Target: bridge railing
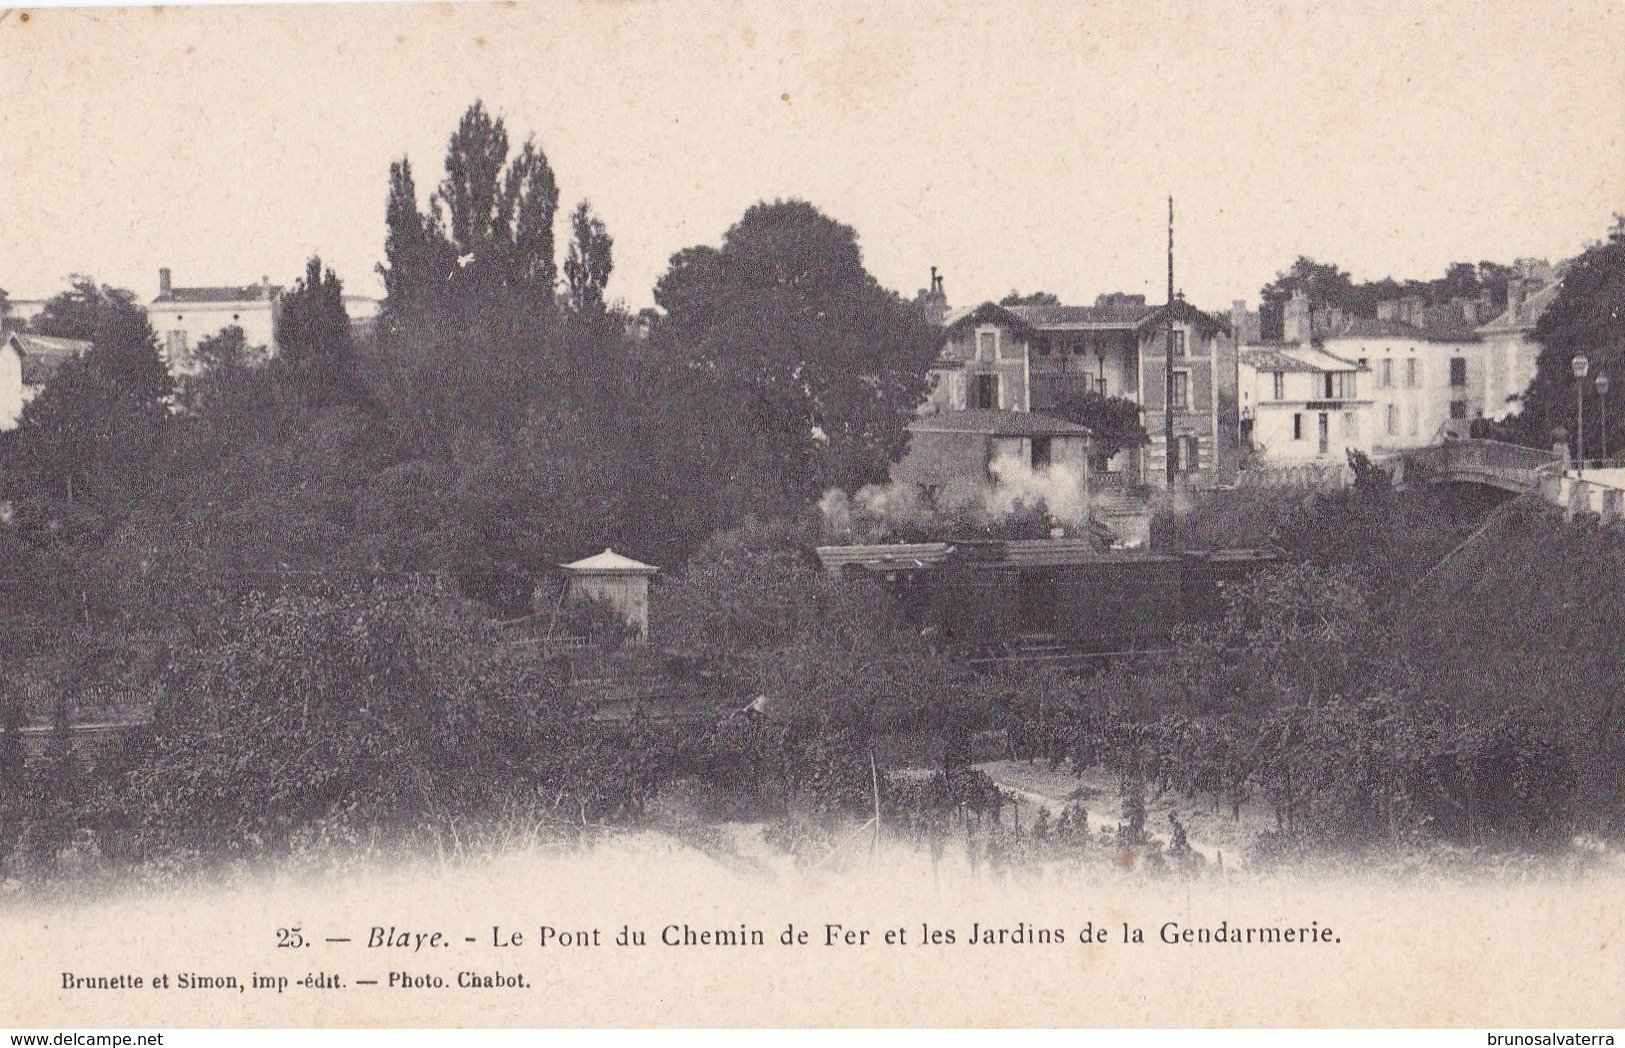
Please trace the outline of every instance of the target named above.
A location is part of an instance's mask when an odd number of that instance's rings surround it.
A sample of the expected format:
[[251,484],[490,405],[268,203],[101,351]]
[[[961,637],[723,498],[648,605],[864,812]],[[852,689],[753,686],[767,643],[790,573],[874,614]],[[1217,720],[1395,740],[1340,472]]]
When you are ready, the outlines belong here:
[[1539,472],[1560,464],[1561,456],[1549,450],[1489,440],[1475,439],[1455,439],[1424,447],[1406,450],[1403,455],[1407,480],[1444,480],[1470,478],[1490,478],[1502,481],[1504,485],[1531,488],[1537,483]]

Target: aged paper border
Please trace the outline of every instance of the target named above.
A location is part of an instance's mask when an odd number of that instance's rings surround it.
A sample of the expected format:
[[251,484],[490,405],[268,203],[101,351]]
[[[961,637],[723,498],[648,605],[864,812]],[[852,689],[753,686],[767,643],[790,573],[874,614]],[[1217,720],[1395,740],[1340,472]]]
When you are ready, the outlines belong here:
[[[540,850],[463,863],[224,876],[211,882],[46,904],[0,898],[5,1021],[35,1026],[1051,1026],[1458,1026],[1583,1028],[1625,1026],[1625,880],[1618,871],[1475,878],[1418,873],[1301,875],[1274,879],[1138,880],[1105,876],[994,879],[934,871],[917,857],[861,854],[824,870],[741,870],[650,834],[632,833],[578,853]],[[530,992],[305,991],[301,994],[61,991],[60,972],[343,973],[348,980],[393,970],[453,972],[465,964],[359,953],[360,945],[325,944],[294,961],[276,951],[276,929],[298,925],[310,935],[363,937],[373,924],[478,937],[466,956],[469,969],[525,971]],[[83,77],[96,77],[96,49],[116,46],[122,19],[171,17],[198,35],[200,47],[248,22],[275,25],[294,56],[309,26],[298,8],[86,12],[14,10],[0,22],[0,65],[9,47],[49,48]],[[484,940],[515,930],[640,927],[649,931],[682,921],[698,927],[764,929],[766,948],[530,949],[511,961]],[[1339,931],[1335,946],[1270,949],[1122,944],[1114,931],[1126,922],[1154,934],[1165,924],[1316,923]],[[1066,945],[963,946],[970,923],[1064,928]],[[871,931],[867,947],[771,945],[787,924],[820,934],[828,922]],[[960,946],[880,945],[885,929],[960,928]],[[1565,118],[1595,121],[1600,141],[1617,141],[1623,114],[1605,109]],[[450,17],[445,8],[399,7],[392,16],[422,27]],[[26,138],[48,129],[6,126],[3,148],[27,164]],[[1103,946],[1075,941],[1086,922],[1115,936]],[[1624,61],[1610,69],[1574,69],[1574,76],[1625,75]],[[639,18],[641,6],[608,5],[612,18]],[[1493,4],[1467,13],[1493,19]],[[946,11],[973,6],[944,0]]]

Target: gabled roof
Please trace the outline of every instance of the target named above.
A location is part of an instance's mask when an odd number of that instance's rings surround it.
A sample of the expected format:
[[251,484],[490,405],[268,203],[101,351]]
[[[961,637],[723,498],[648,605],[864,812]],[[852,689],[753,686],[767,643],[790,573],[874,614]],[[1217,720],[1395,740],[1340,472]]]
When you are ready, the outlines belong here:
[[66,361],[82,355],[92,347],[92,343],[87,341],[43,336],[13,331],[5,341],[19,356],[23,385],[40,386],[45,384]]
[[606,548],[603,552],[568,564],[560,565],[564,570],[580,574],[612,575],[616,574],[629,575],[649,575],[659,571],[657,567],[639,562],[616,553],[610,548]]
[[1554,280],[1527,297],[1517,311],[1510,308],[1476,330],[1482,333],[1498,333],[1531,330],[1555,299],[1562,286],[1562,280]]
[[920,418],[908,424],[910,432],[967,433],[1006,437],[1061,436],[1068,437],[1088,437],[1091,431],[1086,427],[1067,421],[1036,413],[989,409],[975,409],[960,411],[949,411]]
[[238,302],[264,302],[276,298],[284,290],[279,286],[269,286],[262,284],[244,286],[198,287],[172,287],[154,298],[151,304],[188,304]]
[[1230,332],[1229,323],[1223,319],[1203,312],[1182,299],[1177,298],[1171,305],[1151,305],[1135,300],[1110,301],[1090,307],[1055,305],[1038,305],[1007,307],[1008,312],[1018,314],[1039,331],[1140,330],[1170,319],[1190,324],[1209,332]]
[[1033,327],[1019,311],[1021,307],[1003,307],[989,300],[978,305],[954,310],[943,316],[942,325],[945,333],[950,333],[963,327],[988,324],[1009,327],[1029,335],[1034,333]]

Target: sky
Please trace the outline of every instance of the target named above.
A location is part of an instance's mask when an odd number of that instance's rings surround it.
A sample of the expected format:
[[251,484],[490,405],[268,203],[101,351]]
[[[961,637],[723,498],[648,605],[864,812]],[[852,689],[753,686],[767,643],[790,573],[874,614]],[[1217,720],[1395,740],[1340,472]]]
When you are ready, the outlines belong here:
[[1213,310],[1247,298],[1301,254],[1337,263],[1360,279],[1440,276],[1448,262],[1570,256],[1606,233],[1612,213],[1625,210],[1625,5],[1603,2],[1407,2],[960,3],[953,0],[823,3],[553,0],[499,4],[9,9],[0,25],[0,285],[15,298],[52,294],[77,272],[151,296],[163,265],[178,285],[290,283],[316,253],[358,294],[379,294],[388,164],[409,156],[424,195],[439,178],[449,132],[475,98],[501,116],[516,144],[532,134],[561,181],[560,248],[570,207],[587,197],[616,241],[610,295],[640,309],[674,251],[716,243],[755,201],[802,197],[857,230],[867,265],[882,284],[911,296],[939,266],[952,305],[1042,288],[1078,304],[1110,290],[1165,296],[1167,196],[1175,198],[1176,284],[1196,305]]

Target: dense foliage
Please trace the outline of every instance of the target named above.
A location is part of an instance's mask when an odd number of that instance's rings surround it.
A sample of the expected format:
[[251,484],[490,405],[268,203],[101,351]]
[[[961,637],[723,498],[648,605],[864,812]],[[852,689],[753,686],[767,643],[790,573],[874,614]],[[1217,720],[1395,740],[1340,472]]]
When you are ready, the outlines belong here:
[[[1556,297],[1537,321],[1533,336],[1542,349],[1536,363],[1536,375],[1523,397],[1520,411],[1489,435],[1548,448],[1560,430],[1567,433],[1576,452],[1577,393],[1571,360],[1578,354],[1588,358],[1588,376],[1579,383],[1585,416],[1584,446],[1588,458],[1600,458],[1605,444],[1611,453],[1619,451],[1625,438],[1625,216],[1617,216],[1607,239],[1588,248],[1566,271]],[[1595,381],[1604,374],[1611,382],[1607,394],[1598,392]]]
[[1386,278],[1358,283],[1334,263],[1324,263],[1300,255],[1293,264],[1260,289],[1260,333],[1266,340],[1283,338],[1283,305],[1298,292],[1303,292],[1312,311],[1336,307],[1359,316],[1376,317],[1379,303],[1413,296],[1427,305],[1443,306],[1457,300],[1485,300],[1493,311],[1507,307],[1507,285],[1514,272],[1513,267],[1492,261],[1451,263],[1442,277],[1426,280]]

